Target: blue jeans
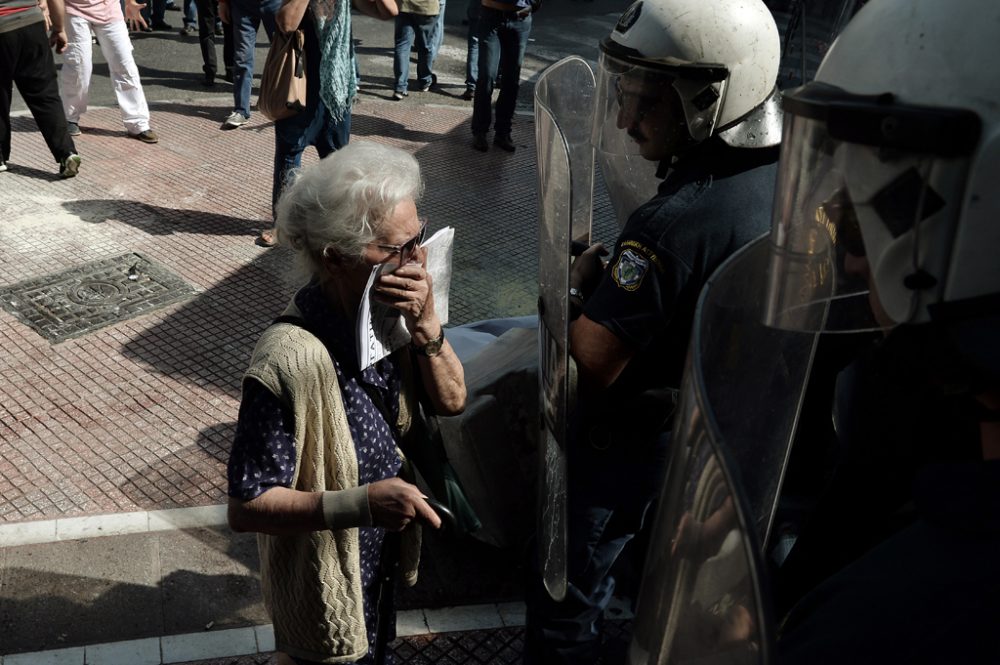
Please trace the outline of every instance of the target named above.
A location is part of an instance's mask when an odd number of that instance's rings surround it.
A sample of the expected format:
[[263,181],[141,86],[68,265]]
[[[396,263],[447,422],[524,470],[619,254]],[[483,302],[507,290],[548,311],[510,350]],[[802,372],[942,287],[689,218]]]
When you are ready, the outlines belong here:
[[603,616],[615,588],[615,581],[610,572],[622,551],[643,525],[662,482],[671,435],[664,433],[652,441],[633,442],[625,449],[615,445],[599,450],[587,444],[572,444],[568,461],[569,491],[568,497],[567,594],[562,602],[553,601],[544,588],[537,562],[533,565],[533,579],[529,579],[526,597],[527,613],[524,661],[526,665],[580,665],[594,663],[599,657]]
[[315,146],[320,159],[349,144],[351,118],[349,106],[341,121],[334,121],[320,97],[319,90],[320,74],[319,70],[320,58],[319,42],[314,29],[312,20],[307,16],[301,24],[305,37],[305,53],[307,88],[306,108],[293,116],[275,122],[275,148],[272,195],[272,212],[278,200],[290,172],[301,166],[301,156],[307,145]]
[[410,51],[414,41],[417,51],[417,80],[423,86],[429,86],[432,82],[433,45],[436,37],[438,17],[401,12],[395,18],[395,45],[393,66],[396,92],[406,92],[408,84]]
[[197,16],[195,0],[183,0],[183,22],[185,26],[195,27],[197,24]]
[[431,66],[432,70],[442,44],[445,32],[445,20],[446,0],[439,0],[439,13],[437,17],[435,36],[432,43],[431,54]]
[[269,40],[275,31],[275,15],[281,4],[281,0],[231,0],[230,4],[231,22],[234,34],[234,65],[233,69],[234,103],[234,111],[241,113],[247,119],[250,115],[250,99],[253,80],[254,60],[258,29],[262,21]]
[[513,12],[500,11],[485,6],[480,8],[478,27],[479,50],[478,65],[478,82],[475,92],[472,122],[472,133],[484,134],[490,129],[492,112],[491,103],[494,86],[492,73],[497,72],[503,83],[496,105],[495,132],[499,135],[509,134],[516,105],[520,79],[520,72],[531,29],[532,19],[530,14],[519,19]]
[[467,50],[466,73],[465,86],[472,91],[476,88],[478,69],[479,39],[478,38],[478,23],[481,4],[480,0],[469,0],[467,11],[468,30],[467,35]]

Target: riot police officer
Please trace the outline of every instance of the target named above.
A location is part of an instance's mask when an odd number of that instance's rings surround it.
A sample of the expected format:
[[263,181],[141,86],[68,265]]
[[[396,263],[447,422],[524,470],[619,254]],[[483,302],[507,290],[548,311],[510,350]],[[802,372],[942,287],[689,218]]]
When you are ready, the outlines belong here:
[[[1000,163],[1000,74],[980,64],[1000,36],[1000,5],[990,0],[882,0],[866,4],[832,46],[812,83],[784,95],[785,126],[771,234],[724,265],[702,295],[672,457],[671,476],[660,505],[630,651],[631,663],[701,662],[860,663],[999,662],[1000,506],[1000,245],[996,176]],[[841,374],[834,411],[843,447],[880,446],[893,452],[888,464],[912,471],[882,529],[840,569],[812,584],[777,625],[769,610],[764,553],[773,554],[773,491],[758,488],[787,474],[787,451],[819,333],[876,332],[882,384],[918,397],[904,414],[856,403],[880,399],[872,391],[844,390],[847,374]],[[676,547],[678,541],[706,542],[704,531],[722,506],[728,518],[708,545]],[[867,472],[846,491],[867,497],[887,476]],[[752,348],[765,362],[744,362],[736,374],[724,358]],[[846,406],[866,408],[865,418],[844,417]],[[832,538],[830,547],[848,547]]]
[[612,33],[601,42],[592,143],[618,214],[628,217],[606,269],[602,269],[600,245],[589,249],[573,267],[570,292],[581,313],[570,326],[570,351],[579,374],[579,394],[569,452],[567,591],[562,602],[554,602],[537,583],[528,592],[527,661],[533,663],[587,663],[598,658],[602,618],[615,585],[609,570],[639,528],[661,478],[673,392],[679,385],[697,295],[708,276],[733,252],[768,229],[781,126],[775,84],[780,54],[778,30],[766,6],[758,0],[638,0],[621,17]]

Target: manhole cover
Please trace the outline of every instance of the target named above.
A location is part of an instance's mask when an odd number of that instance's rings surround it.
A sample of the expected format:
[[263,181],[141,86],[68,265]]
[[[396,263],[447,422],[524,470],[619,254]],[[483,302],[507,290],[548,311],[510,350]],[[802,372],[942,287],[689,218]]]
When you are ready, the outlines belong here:
[[51,342],[58,342],[81,335],[114,323],[132,318],[188,297],[196,292],[194,288],[162,266],[137,253],[123,255],[85,264],[63,272],[27,281],[0,289],[0,305]]

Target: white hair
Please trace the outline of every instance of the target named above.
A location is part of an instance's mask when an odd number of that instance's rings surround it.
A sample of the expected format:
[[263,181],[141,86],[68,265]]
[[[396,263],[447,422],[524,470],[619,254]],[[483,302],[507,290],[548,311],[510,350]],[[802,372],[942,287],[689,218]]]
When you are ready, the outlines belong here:
[[419,164],[412,155],[400,149],[368,141],[360,141],[351,143],[321,160],[318,164],[302,169],[286,187],[276,206],[276,233],[279,241],[297,252],[301,271],[309,278],[324,278],[323,255],[329,248],[346,257],[361,257],[366,246],[374,240],[380,227],[392,214],[398,204],[408,199],[419,200],[423,187]]

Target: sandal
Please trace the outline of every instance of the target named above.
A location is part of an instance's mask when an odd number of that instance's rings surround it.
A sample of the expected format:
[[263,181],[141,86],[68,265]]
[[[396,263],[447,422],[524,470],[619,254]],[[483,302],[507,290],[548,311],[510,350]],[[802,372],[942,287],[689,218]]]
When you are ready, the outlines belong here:
[[263,247],[274,247],[277,242],[273,228],[268,228],[261,230],[260,234],[254,243]]

